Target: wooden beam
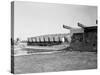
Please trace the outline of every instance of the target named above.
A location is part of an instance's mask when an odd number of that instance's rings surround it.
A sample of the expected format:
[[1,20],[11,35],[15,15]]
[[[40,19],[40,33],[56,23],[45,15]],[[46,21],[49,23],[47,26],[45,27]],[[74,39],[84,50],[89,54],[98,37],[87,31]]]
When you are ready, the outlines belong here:
[[77,22],[78,26],[84,29],[86,26],[78,22],[78,24]]
[[68,29],[73,29],[73,28],[69,26],[63,25],[63,28]]

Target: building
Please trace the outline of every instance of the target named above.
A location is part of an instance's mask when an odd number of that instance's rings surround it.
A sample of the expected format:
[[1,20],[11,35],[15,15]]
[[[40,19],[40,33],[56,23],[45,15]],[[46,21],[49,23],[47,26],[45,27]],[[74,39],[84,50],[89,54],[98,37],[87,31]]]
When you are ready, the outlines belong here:
[[64,25],[63,27],[67,29],[70,29],[71,38],[70,36],[71,40],[70,46],[73,50],[84,51],[97,51],[97,26],[92,26],[88,27],[83,25],[83,24],[78,23],[78,26],[82,27],[78,29],[77,29],[67,26]]
[[30,46],[50,46],[57,45],[61,44],[65,42],[69,43],[70,41],[69,36],[68,38],[69,34],[47,34],[49,35],[44,35],[33,37],[29,37],[28,40],[27,45]]

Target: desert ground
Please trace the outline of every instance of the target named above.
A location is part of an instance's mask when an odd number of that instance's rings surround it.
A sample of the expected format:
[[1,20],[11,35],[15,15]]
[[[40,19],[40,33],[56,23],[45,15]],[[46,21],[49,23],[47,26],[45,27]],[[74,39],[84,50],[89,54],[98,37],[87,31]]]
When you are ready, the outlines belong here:
[[92,69],[96,69],[97,67],[97,53],[93,52],[87,52],[71,51],[60,51],[56,52],[48,54],[44,53],[45,54],[36,54],[26,55],[14,56],[14,73],[18,74],[21,73],[33,73],[48,72],[53,72],[62,71],[75,70],[79,70]]

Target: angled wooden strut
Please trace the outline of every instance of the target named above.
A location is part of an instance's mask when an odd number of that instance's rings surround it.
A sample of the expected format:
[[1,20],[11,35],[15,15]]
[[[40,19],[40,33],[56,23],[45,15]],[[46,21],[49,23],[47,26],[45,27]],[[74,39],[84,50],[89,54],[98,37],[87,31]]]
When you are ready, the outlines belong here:
[[69,26],[63,25],[63,28],[68,29],[73,29],[73,28]]
[[77,25],[82,28],[84,29],[86,26],[78,22]]

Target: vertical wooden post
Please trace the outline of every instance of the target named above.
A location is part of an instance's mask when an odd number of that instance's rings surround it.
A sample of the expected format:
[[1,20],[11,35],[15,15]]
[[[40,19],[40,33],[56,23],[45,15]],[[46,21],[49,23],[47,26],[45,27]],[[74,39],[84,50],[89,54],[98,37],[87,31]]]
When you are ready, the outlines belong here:
[[85,37],[85,31],[84,29],[83,36],[83,49],[85,49],[85,43],[86,45],[85,40],[86,40]]
[[60,44],[61,42],[60,37],[58,37],[58,40]]
[[29,39],[28,37],[27,44],[28,46],[29,44]]
[[43,40],[45,44],[45,37],[43,37]]
[[64,35],[64,42],[66,42],[66,37]]
[[50,42],[50,38],[48,36],[48,42]]
[[35,42],[37,42],[37,38],[35,36]]
[[53,42],[55,42],[55,38],[53,36]]
[[31,42],[33,43],[33,38],[31,38]]
[[41,38],[39,36],[39,42],[41,42]]

